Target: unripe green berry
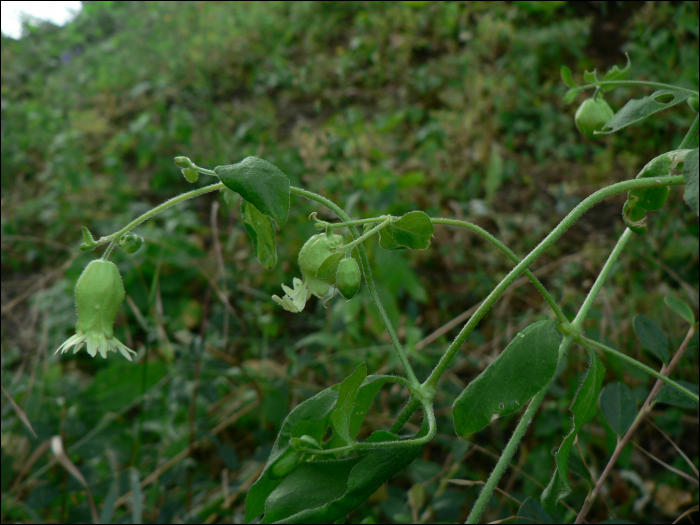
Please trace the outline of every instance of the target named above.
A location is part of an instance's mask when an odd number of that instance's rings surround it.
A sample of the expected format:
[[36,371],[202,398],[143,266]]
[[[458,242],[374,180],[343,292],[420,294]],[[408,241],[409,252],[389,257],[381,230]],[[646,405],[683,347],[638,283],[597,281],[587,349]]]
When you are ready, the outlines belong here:
[[143,238],[139,235],[130,232],[123,235],[120,240],[120,246],[125,252],[130,254],[135,252],[142,246],[143,242]]
[[103,333],[108,339],[113,337],[113,326],[119,309],[125,297],[125,291],[120,273],[114,263],[99,259],[89,263],[78,280],[75,290],[76,307],[79,327],[84,333],[93,332]]
[[699,99],[698,95],[692,95],[692,96],[688,98],[687,102],[690,108],[694,110],[697,113],[699,110]]
[[341,235],[321,233],[311,237],[304,245],[299,253],[298,262],[305,281],[311,293],[319,297],[323,297],[328,294],[331,285],[335,285],[335,275],[322,279],[317,276],[318,270],[323,262],[330,256],[336,253],[336,249],[344,243],[344,239]]
[[348,299],[352,299],[359,290],[361,283],[361,275],[359,267],[355,259],[351,257],[339,261],[336,276],[336,284],[342,296]]
[[614,113],[608,104],[601,98],[595,99],[589,98],[582,103],[577,110],[575,116],[575,123],[580,132],[592,139],[596,138],[593,131],[601,131],[605,123],[613,117]]
[[174,158],[174,161],[177,166],[182,168],[186,168],[190,166],[191,162],[189,158],[184,156],[179,156]]

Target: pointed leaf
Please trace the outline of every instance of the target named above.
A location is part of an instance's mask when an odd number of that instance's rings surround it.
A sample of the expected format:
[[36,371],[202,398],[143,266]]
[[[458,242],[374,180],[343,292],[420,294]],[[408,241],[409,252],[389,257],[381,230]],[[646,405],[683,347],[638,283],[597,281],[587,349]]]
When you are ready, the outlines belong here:
[[597,78],[597,73],[595,69],[592,71],[584,71],[584,79],[586,83],[595,83],[598,81]]
[[226,187],[238,193],[247,201],[253,204],[259,211],[275,220],[280,227],[285,224],[288,215],[290,204],[290,183],[286,175],[274,165],[257,157],[248,157],[239,163],[230,165],[216,167],[214,171]]
[[380,375],[370,375],[365,380],[359,390],[353,408],[352,416],[349,431],[350,436],[354,439],[361,426],[363,420],[373,400],[383,385],[392,381],[392,376]]
[[700,214],[699,207],[699,174],[698,147],[688,153],[685,158],[683,171],[683,175],[685,183],[684,201],[695,211],[696,215]]
[[570,69],[566,65],[562,65],[560,70],[562,79],[563,81],[568,87],[573,88],[577,87],[576,83],[573,79]]
[[590,365],[580,385],[570,409],[573,414],[573,427],[560,446],[555,457],[556,469],[548,485],[543,492],[541,500],[546,510],[551,513],[555,510],[558,500],[572,493],[568,480],[568,469],[570,452],[576,437],[585,424],[589,422],[595,415],[597,411],[597,402],[605,372],[605,368],[596,355],[591,351],[589,355]]
[[695,321],[694,315],[692,310],[688,304],[682,300],[674,296],[669,295],[664,297],[664,301],[668,307],[688,322],[689,324],[694,325]]
[[573,88],[568,90],[563,99],[564,103],[569,104],[573,102],[581,91],[581,88]]
[[379,231],[379,243],[381,247],[385,249],[390,250],[404,249],[404,247],[398,244],[391,233],[389,226]]
[[[282,483],[286,476],[276,476],[271,471],[280,463],[293,459],[295,452],[290,443],[291,438],[308,435],[320,442],[328,426],[330,415],[337,401],[338,395],[337,386],[323,390],[311,398],[301,403],[290,412],[283,423],[272,449],[266,465],[258,480],[251,486],[246,498],[246,510],[245,519],[246,523],[265,512],[265,501],[273,490]],[[290,463],[292,470],[287,475],[294,471],[294,464]]]
[[[665,384],[659,391],[654,398],[654,403],[662,403],[666,404],[694,410],[698,410],[698,402],[688,396],[684,393],[678,390],[671,385]],[[683,380],[679,380],[678,383],[679,383],[690,391],[697,395],[699,391],[698,385]]]
[[664,331],[651,319],[643,315],[636,315],[633,320],[634,330],[643,347],[662,361],[663,363],[668,364],[669,358],[669,341]]
[[[603,81],[611,81],[622,80],[626,78],[628,73],[631,66],[631,62],[628,54],[626,54],[627,62],[626,66],[620,70],[616,64],[605,74]],[[615,88],[617,86],[604,86],[603,89],[605,91],[609,91]]]
[[454,402],[453,411],[455,430],[458,436],[466,437],[488,425],[495,419],[519,409],[540,390],[549,384],[556,369],[558,357],[558,349],[562,336],[553,321],[539,321],[529,326],[519,333],[501,354],[474,380],[465,389]]
[[350,435],[350,427],[353,409],[359,388],[365,380],[367,371],[364,361],[356,369],[353,373],[344,380],[340,385],[336,406],[331,416],[331,420],[334,430],[345,443],[353,442],[355,437]]
[[249,234],[253,243],[256,256],[264,268],[271,269],[276,265],[277,260],[276,243],[273,222],[268,216],[264,215],[253,205],[243,199],[241,211],[245,227]]
[[398,245],[413,249],[425,249],[429,247],[434,231],[433,226],[428,215],[421,211],[414,211],[406,214],[396,221],[388,225],[386,229],[390,231],[392,237]]
[[[671,107],[684,101],[692,95],[688,92],[670,89],[662,89],[643,99],[635,99],[629,100],[625,106],[617,112],[613,118],[607,122],[600,133],[605,134],[613,133],[629,125],[640,121],[655,113]],[[670,97],[674,98],[667,100]]]
[[624,434],[633,422],[637,414],[637,406],[634,398],[631,392],[627,386],[619,382],[615,382],[607,385],[602,391],[600,397],[600,405],[606,420],[616,434],[620,435]]

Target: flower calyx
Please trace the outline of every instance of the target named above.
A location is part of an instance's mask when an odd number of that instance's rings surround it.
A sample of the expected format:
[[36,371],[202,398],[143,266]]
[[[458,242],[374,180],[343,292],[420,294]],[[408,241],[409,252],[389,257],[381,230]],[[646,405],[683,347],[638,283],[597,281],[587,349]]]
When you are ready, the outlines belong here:
[[579,131],[591,139],[597,138],[596,132],[602,130],[604,125],[614,116],[614,112],[607,103],[607,102],[600,97],[596,98],[588,98],[580,105],[575,114],[575,122]]
[[328,300],[334,296],[337,289],[347,299],[352,298],[359,289],[361,281],[361,274],[357,262],[343,251],[344,238],[340,235],[329,233],[320,233],[309,238],[300,251],[298,258],[299,265],[303,276],[303,280],[294,277],[293,290],[283,284],[282,287],[286,294],[282,299],[275,294],[272,299],[288,311],[296,313],[301,312],[311,295]]
[[108,351],[119,352],[126,358],[131,361],[135,352],[127,347],[116,338],[113,333],[113,326],[119,309],[125,297],[125,292],[121,276],[115,264],[111,262],[99,259],[89,263],[78,280],[75,290],[76,307],[78,315],[78,321],[76,325],[76,333],[62,344],[55,352],[65,353],[73,346],[76,354],[85,344],[89,354],[94,357],[98,351],[102,357],[106,359]]

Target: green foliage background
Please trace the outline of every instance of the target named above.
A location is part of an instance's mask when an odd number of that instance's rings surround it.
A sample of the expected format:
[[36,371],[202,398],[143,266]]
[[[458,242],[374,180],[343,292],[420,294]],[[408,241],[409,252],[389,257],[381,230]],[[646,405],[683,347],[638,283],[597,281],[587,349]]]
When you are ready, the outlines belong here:
[[[258,265],[235,202],[228,208],[216,194],[185,202],[136,229],[147,241],[136,255],[115,254],[129,298],[117,320],[116,335],[141,355],[136,365],[122,359],[52,354],[76,323],[71,290],[83,267],[96,255],[78,251],[83,224],[98,236],[110,234],[150,207],[191,188],[171,159],[182,154],[209,168],[257,155],[277,165],[296,184],[337,201],[356,217],[421,209],[433,216],[469,218],[524,255],[584,197],[606,184],[632,178],[649,159],[678,145],[693,116],[685,104],[616,135],[592,142],[577,132],[572,119],[578,102],[565,107],[559,68],[606,70],[632,54],[632,77],[698,87],[698,2],[381,2],[84,2],[82,13],[66,27],[26,26],[22,40],[2,39],[2,384],[31,419],[37,438],[26,431],[5,397],[2,406],[2,521],[91,521],[85,490],[40,445],[57,433],[87,480],[100,512],[113,521],[240,522],[246,490],[263,465],[281,423],[292,406],[343,378],[365,359],[371,373],[398,373],[400,368],[365,290],[350,302],[335,298],[326,310],[316,299],[299,316],[285,312],[269,298],[299,274],[295,255],[314,229],[306,217],[318,207],[293,197],[289,220],[277,236],[279,263],[272,271]],[[464,441],[454,437],[449,407],[458,394],[526,324],[551,316],[535,289],[525,283],[506,294],[477,329],[440,386],[436,404],[439,434],[420,458],[349,516],[351,522],[463,521],[479,489],[447,483],[447,479],[485,480],[516,421],[510,415]],[[439,228],[429,251],[387,252],[368,242],[379,293],[422,379],[458,329],[424,339],[483,298],[512,265],[502,255],[468,232]],[[587,332],[657,368],[633,336],[632,315],[643,312],[663,326],[675,349],[684,336],[684,324],[661,300],[671,293],[698,307],[698,222],[682,201],[682,190],[673,190],[666,208],[652,215],[648,234],[632,241],[593,311]],[[570,313],[575,312],[623,227],[621,195],[588,212],[533,268]],[[555,465],[551,453],[568,429],[567,408],[586,365],[583,352],[573,352],[501,487],[515,499],[538,498]],[[629,447],[617,465],[670,490],[682,505],[670,510],[654,497],[641,514],[632,507],[643,489],[618,476],[606,501],[617,517],[648,521],[669,520],[699,501],[697,489]],[[669,407],[654,420],[698,465],[697,414]],[[615,444],[614,434],[599,414],[578,437],[588,465],[600,472]],[[386,426],[405,398],[397,385],[380,393],[360,435]],[[653,382],[606,356],[607,381],[624,380],[641,401]],[[679,469],[686,467],[661,435],[647,424],[636,437],[638,443]],[[576,511],[589,486],[583,465],[572,465],[575,493],[566,500]],[[517,502],[494,497],[485,519],[504,519],[517,513]],[[677,377],[698,383],[697,342]],[[606,97],[614,110],[642,91],[619,89]],[[141,481],[149,481],[134,497],[121,498]],[[589,519],[609,516],[600,501]],[[558,519],[571,521],[574,514],[560,505]],[[147,479],[158,467],[163,469],[156,482]],[[214,182],[201,175],[196,187]]]

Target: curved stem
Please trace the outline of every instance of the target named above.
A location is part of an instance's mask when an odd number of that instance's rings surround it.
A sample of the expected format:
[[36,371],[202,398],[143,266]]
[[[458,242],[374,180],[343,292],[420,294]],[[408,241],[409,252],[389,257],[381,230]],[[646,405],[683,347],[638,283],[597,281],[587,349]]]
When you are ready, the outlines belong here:
[[664,382],[688,396],[696,402],[700,402],[699,396],[693,393],[675,381],[647,366],[633,358],[619,351],[598,342],[585,337],[576,340],[576,342],[591,350],[595,347],[613,355],[658,379]]
[[119,240],[121,236],[145,221],[168,208],[178,204],[186,200],[219,190],[225,187],[223,183],[219,182],[211,185],[188,192],[172,198],[147,212],[132,221],[119,231],[109,236],[112,240],[102,258],[106,261]]
[[546,238],[522,260],[496,287],[487,297],[466,324],[449,347],[423,385],[434,388],[442,374],[449,366],[451,361],[463,343],[479,322],[509,285],[514,281],[572,225],[587,211],[597,203],[611,196],[634,189],[683,184],[683,176],[665,176],[665,177],[637,179],[617,183],[602,189],[592,194],[573,209]]
[[617,81],[598,81],[600,82],[586,84],[573,89],[586,89],[594,87],[607,86],[617,86],[621,85],[634,86],[641,86],[654,87],[662,89],[669,89],[677,91],[681,91],[694,94],[698,94],[699,91],[658,82],[654,82],[631,80],[619,80]]
[[580,332],[582,324],[600,289],[606,280],[614,264],[617,260],[627,242],[632,235],[632,231],[628,228],[626,228],[610,255],[583,303],[572,324],[572,325],[577,332]]
[[383,221],[388,218],[394,218],[390,215],[382,215],[382,216],[371,218],[357,220],[353,220],[345,222],[333,223],[325,223],[325,221],[318,221],[325,224],[324,227],[332,230],[341,228],[346,227],[377,223]]
[[340,251],[348,251],[354,248],[380,231],[390,224],[392,220],[391,218],[388,218],[382,222],[351,242],[345,245],[340,246],[335,250]]
[[689,148],[692,141],[694,140],[698,133],[699,119],[700,114],[696,114],[696,116],[689,130],[686,134],[683,140],[677,149],[684,149]]
[[362,442],[335,448],[322,450],[303,447],[296,449],[302,452],[316,454],[333,454],[346,452],[354,450],[371,450],[383,448],[392,448],[409,446],[422,445],[432,440],[436,433],[436,420],[432,403],[427,401],[421,401],[428,423],[428,431],[426,435],[420,437],[407,439],[396,441]]
[[[360,243],[357,247],[362,265],[368,290],[380,317],[389,335],[399,359],[413,388],[418,389],[420,385],[401,345],[395,331],[378,295],[371,273],[371,269],[364,245]],[[306,190],[292,186],[290,192],[312,200],[322,204],[332,211],[344,222],[349,222],[351,219],[340,207],[328,199],[322,196]],[[360,237],[360,233],[354,225],[349,227],[353,239]]]
[[[432,224],[440,224],[460,227],[468,229],[483,237],[497,248],[509,258],[513,262],[517,264],[521,262],[519,258],[511,250],[495,237],[480,227],[472,223],[458,220],[437,218],[431,218]],[[524,270],[524,275],[528,277],[532,283],[545,299],[557,316],[560,322],[564,324],[568,324],[568,320],[561,309],[558,304],[544,286],[534,275],[530,270]]]

